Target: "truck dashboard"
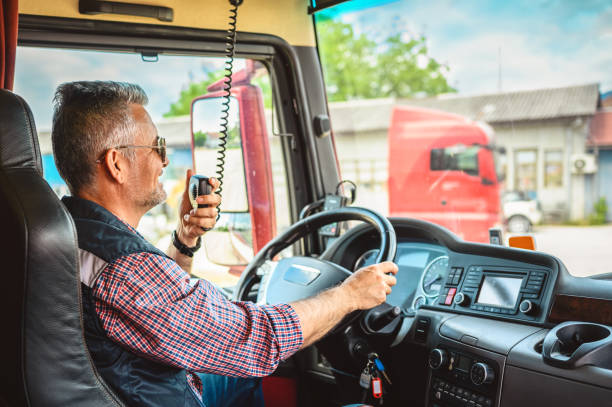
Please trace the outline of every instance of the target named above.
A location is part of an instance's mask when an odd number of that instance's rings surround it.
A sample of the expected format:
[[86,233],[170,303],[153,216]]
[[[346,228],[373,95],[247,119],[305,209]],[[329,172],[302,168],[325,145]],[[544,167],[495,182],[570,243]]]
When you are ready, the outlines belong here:
[[[612,281],[572,277],[558,258],[543,253],[499,246],[465,242],[436,225],[413,219],[392,218],[398,240],[396,259],[398,266],[397,283],[385,306],[402,308],[402,320],[377,332],[367,325],[368,315],[350,331],[348,343],[359,343],[356,336],[385,349],[381,357],[390,367],[394,392],[411,388],[414,382],[404,382],[400,373],[404,364],[393,359],[387,363],[385,356],[400,353],[400,349],[421,349],[428,354],[420,372],[426,375],[425,406],[605,405],[610,396],[612,342],[609,311],[612,304]],[[367,264],[377,249],[376,236],[369,227],[361,226],[350,231],[330,246],[324,256],[352,270]],[[398,394],[399,400],[409,400],[411,396]],[[538,391],[530,391],[536,381]]]

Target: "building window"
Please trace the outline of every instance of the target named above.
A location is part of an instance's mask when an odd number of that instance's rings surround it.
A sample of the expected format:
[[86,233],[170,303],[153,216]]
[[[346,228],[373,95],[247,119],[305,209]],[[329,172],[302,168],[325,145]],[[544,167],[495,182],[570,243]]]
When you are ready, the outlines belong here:
[[523,191],[537,191],[537,151],[533,148],[528,150],[516,150],[514,154],[514,161],[515,189]]
[[563,150],[550,150],[545,152],[544,182],[544,186],[549,188],[556,187],[563,187]]

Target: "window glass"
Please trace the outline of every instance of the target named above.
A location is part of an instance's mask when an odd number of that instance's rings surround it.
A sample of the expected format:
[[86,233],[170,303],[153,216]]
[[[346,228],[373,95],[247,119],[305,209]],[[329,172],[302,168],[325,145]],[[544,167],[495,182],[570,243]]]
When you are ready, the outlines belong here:
[[516,188],[522,191],[537,191],[537,154],[536,150],[517,150],[515,153],[515,184]]
[[476,176],[478,175],[478,157],[479,147],[467,147],[460,145],[446,148],[435,148],[431,149],[430,169],[433,171],[443,171],[447,170],[456,171],[462,171],[468,174]]
[[[149,102],[146,108],[158,130],[159,135],[166,139],[170,164],[164,170],[161,181],[168,196],[166,202],[149,211],[139,223],[138,230],[145,238],[164,251],[170,246],[170,233],[177,226],[178,204],[184,190],[186,170],[195,166],[198,174],[217,177],[217,151],[219,144],[220,103],[196,116],[198,130],[193,141],[197,149],[192,153],[190,115],[193,98],[212,93],[206,89],[223,77],[224,58],[160,54],[157,62],[145,62],[139,54],[27,47],[17,47],[15,91],[27,100],[32,109],[39,134],[45,179],[60,197],[69,193],[55,166],[51,144],[52,99],[57,86],[64,82],[82,80],[112,80],[139,84],[148,95]],[[224,175],[222,212],[216,228],[210,234],[231,230],[231,237],[224,235],[215,240],[215,245],[208,253],[231,253],[238,263],[246,263],[253,255],[253,239],[254,233],[248,201],[238,104],[234,97],[230,105],[230,116]],[[202,277],[222,286],[234,285],[244,267],[213,263],[204,248],[195,255],[193,271],[195,276]],[[258,66],[251,84],[259,88],[259,96],[266,112],[270,111],[272,98],[269,75],[264,66]],[[282,154],[274,153],[273,158],[277,170],[273,180],[277,199],[287,194]],[[288,211],[285,198],[277,211],[286,211],[277,217],[280,223],[276,228],[285,228],[288,224]],[[252,61],[234,59],[234,73],[253,65]],[[65,62],[62,64],[41,64],[40,60]]]
[[550,150],[545,152],[545,168],[544,181],[545,187],[563,187],[563,152],[560,150]]
[[[601,240],[601,232],[612,239],[612,225],[596,226],[612,221],[611,155],[606,153],[612,146],[602,131],[608,106],[612,106],[612,72],[609,68],[609,54],[600,50],[609,49],[611,2],[493,2],[432,0],[428,1],[385,1],[353,0],[315,13],[317,37],[329,105],[329,113],[342,176],[357,183],[357,205],[367,206],[389,216],[418,218],[437,223],[466,240],[488,243],[488,228],[502,227],[506,238],[520,229],[534,234],[538,249],[562,258],[572,273],[587,275],[608,272],[606,252],[588,243]],[[504,199],[507,194],[519,191],[518,199]],[[578,247],[571,243],[577,235],[583,236]],[[585,163],[576,170],[574,162]]]

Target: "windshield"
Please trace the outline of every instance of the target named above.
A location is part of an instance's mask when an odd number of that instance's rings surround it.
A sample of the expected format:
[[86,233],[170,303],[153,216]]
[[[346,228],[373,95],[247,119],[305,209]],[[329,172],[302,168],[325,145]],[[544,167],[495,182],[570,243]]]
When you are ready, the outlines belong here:
[[355,0],[316,13],[317,38],[327,89],[332,126],[343,179],[353,180],[358,186],[357,205],[370,207],[390,216],[405,216],[429,220],[448,228],[467,241],[489,242],[489,228],[501,227],[506,238],[518,234],[534,234],[537,249],[559,257],[573,275],[584,276],[609,272],[607,249],[612,234],[612,139],[612,77],[610,52],[612,5],[609,1],[572,2],[550,1],[489,2],[409,1],[363,1]]

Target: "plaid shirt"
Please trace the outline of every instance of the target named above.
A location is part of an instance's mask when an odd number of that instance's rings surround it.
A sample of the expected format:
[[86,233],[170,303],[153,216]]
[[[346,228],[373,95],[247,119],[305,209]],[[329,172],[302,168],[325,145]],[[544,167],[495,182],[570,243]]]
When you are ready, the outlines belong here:
[[299,319],[293,308],[287,304],[259,306],[249,302],[230,302],[209,282],[200,280],[191,286],[188,274],[173,260],[150,253],[137,253],[122,257],[106,266],[92,288],[97,313],[108,336],[112,339],[133,352],[164,364],[186,369],[188,382],[197,394],[202,395],[202,384],[195,372],[202,372],[243,377],[268,375],[276,369],[280,360],[286,359],[299,349],[303,342]]

